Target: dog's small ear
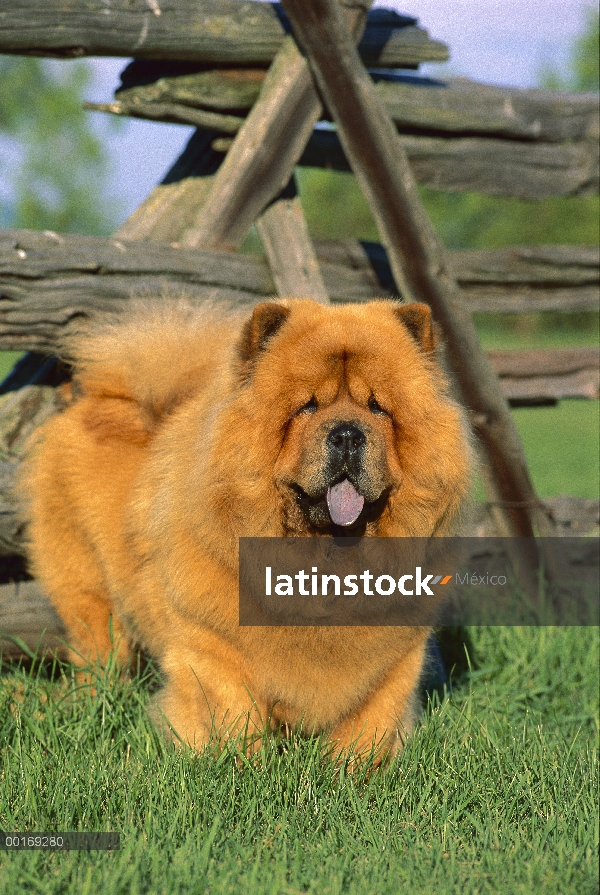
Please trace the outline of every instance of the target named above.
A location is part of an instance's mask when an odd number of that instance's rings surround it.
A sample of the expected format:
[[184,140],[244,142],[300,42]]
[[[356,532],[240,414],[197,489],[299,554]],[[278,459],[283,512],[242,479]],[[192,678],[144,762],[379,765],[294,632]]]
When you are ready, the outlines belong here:
[[281,327],[289,315],[290,309],[286,306],[275,303],[261,303],[255,307],[252,315],[243,328],[238,345],[238,354],[241,361],[245,364],[252,362],[259,352],[263,350],[267,343]]
[[396,306],[394,310],[396,315],[417,343],[425,352],[430,353],[434,351],[439,341],[437,327],[432,318],[429,306],[423,303],[412,303],[410,304]]

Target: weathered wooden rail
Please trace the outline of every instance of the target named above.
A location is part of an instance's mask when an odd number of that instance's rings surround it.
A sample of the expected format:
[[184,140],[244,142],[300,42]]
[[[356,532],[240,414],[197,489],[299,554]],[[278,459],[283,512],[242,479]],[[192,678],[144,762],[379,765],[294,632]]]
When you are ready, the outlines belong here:
[[500,381],[503,394],[512,406],[536,406],[555,403],[563,398],[579,398],[598,399],[600,391],[600,359],[597,347],[578,348],[523,350],[495,350],[487,352],[487,357]]
[[[37,0],[4,0],[0,5],[0,53],[70,58],[90,55],[200,62],[207,63],[269,66],[290,29],[285,11],[279,3],[242,2],[238,0],[113,0],[109,4],[102,0],[46,0],[42,3]],[[378,10],[370,13],[360,50],[366,65],[384,68],[410,68],[426,61],[446,61],[449,53],[445,44],[430,39],[426,31],[418,27],[414,18],[400,15],[390,10]]]
[[[21,230],[0,232],[0,350],[29,350],[54,352],[67,327],[83,316],[118,310],[132,295],[161,295],[169,291],[188,295],[191,300],[224,300],[234,303],[252,302],[278,294],[271,269],[264,257],[204,249],[186,249],[166,244]],[[577,311],[597,309],[600,295],[600,251],[597,247],[552,246],[487,250],[453,251],[448,256],[468,309],[483,312],[535,312],[543,310]],[[385,251],[379,246],[350,240],[315,243],[316,253],[328,293],[334,302],[370,300],[373,296],[390,296],[396,292]]]
[[[597,142],[589,141],[550,143],[455,135],[442,137],[400,133],[400,142],[407,155],[414,176],[418,183],[431,188],[456,192],[474,191],[497,196],[513,196],[527,200],[539,200],[553,196],[590,195],[598,192],[598,163]],[[322,130],[315,132],[298,164],[305,166],[323,167],[338,171],[349,171],[350,167],[335,133]]]
[[[371,74],[376,91],[392,120],[401,131],[444,135],[453,134],[552,142],[591,140],[598,135],[598,106],[595,93],[560,93],[539,89],[524,89],[486,85],[464,78],[437,79],[375,70]],[[235,122],[224,123],[223,132],[236,133],[241,124],[240,117],[248,112],[259,96],[266,74],[263,68],[204,68],[195,71],[193,66],[170,66],[160,62],[135,61],[124,70],[113,104],[86,103],[86,107],[124,115],[160,120],[160,112],[150,110],[152,106],[162,107],[174,122],[196,124],[195,115],[200,109],[234,118]]]
[[[374,73],[375,90],[398,130],[417,181],[431,187],[456,191],[469,189],[495,195],[511,195],[533,200],[559,195],[588,195],[599,191],[599,118],[596,94],[559,94],[548,91],[493,87],[462,79],[440,81],[410,78],[400,75]],[[265,72],[255,69],[213,70],[165,76],[162,64],[135,63],[123,73],[125,88],[117,92],[114,102],[85,104],[89,109],[142,118],[193,125],[227,135],[236,134],[260,92]],[[351,169],[335,132],[316,129],[298,163],[346,171]],[[232,141],[216,135],[215,144],[224,150]]]
[[[238,0],[182,0],[158,3],[96,2],[20,0],[0,3],[0,52],[58,56],[109,55],[161,60],[149,85],[147,69],[132,67],[115,102],[103,106],[112,112],[210,127],[228,134],[236,133],[260,89],[265,70],[213,70],[169,76],[163,60],[211,65],[266,66],[272,61],[290,27],[280,4],[243,3]],[[597,187],[597,106],[594,96],[563,96],[542,91],[522,91],[476,85],[464,80],[421,86],[378,74],[376,88],[392,118],[405,135],[406,147],[421,182],[448,189],[464,190],[466,164],[473,178],[468,187],[488,191],[506,191],[505,183],[523,183],[518,194],[531,199],[564,191],[571,193],[593,192]],[[359,50],[366,65],[382,68],[409,68],[425,61],[443,61],[449,56],[444,43],[431,40],[414,19],[386,10],[370,11]],[[347,167],[334,136],[313,141],[304,161]],[[548,144],[534,147],[507,146],[503,143],[472,144],[475,137],[499,138]],[[458,138],[449,145],[436,145],[433,136],[452,133]],[[477,171],[482,164],[490,173]],[[498,179],[495,169],[505,170]]]
[[[184,294],[193,302],[210,299],[232,303],[249,303],[278,294],[271,270],[264,257],[200,249],[185,249],[163,244],[25,231],[0,231],[0,349],[57,352],[66,331],[84,317],[119,311],[132,296]],[[449,257],[468,309],[486,312],[568,311],[597,309],[600,285],[600,254],[596,247],[555,246],[455,252]],[[597,397],[598,361],[594,349],[572,349],[561,352],[495,352],[490,357],[508,398],[514,402],[543,403],[565,397]],[[374,295],[392,295],[396,291],[384,250],[380,246],[349,241],[316,243],[316,251],[327,292],[337,302],[370,300]]]

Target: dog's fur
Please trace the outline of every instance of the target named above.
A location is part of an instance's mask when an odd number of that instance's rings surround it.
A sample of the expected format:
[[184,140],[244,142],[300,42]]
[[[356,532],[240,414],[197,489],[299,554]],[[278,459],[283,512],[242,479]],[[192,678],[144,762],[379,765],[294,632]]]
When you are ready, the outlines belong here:
[[[258,305],[252,314],[213,308],[193,309],[180,301],[135,303],[130,314],[81,335],[74,348],[76,377],[72,405],[44,425],[22,476],[21,489],[27,500],[32,571],[41,581],[64,622],[76,663],[106,658],[113,642],[124,661],[137,644],[157,659],[166,681],[155,708],[182,740],[200,749],[214,730],[239,731],[242,724],[296,727],[327,732],[340,750],[353,742],[361,750],[382,739],[393,752],[414,723],[416,690],[424,659],[428,628],[244,627],[238,626],[237,543],[240,536],[327,536],[341,533],[328,514],[325,493],[334,480],[346,475],[365,500],[365,510],[350,528],[353,534],[368,536],[426,536],[452,533],[469,485],[470,459],[465,425],[459,408],[447,395],[445,379],[435,361],[435,333],[427,307],[386,302],[328,307],[306,299]],[[349,425],[361,432],[361,446],[349,457],[331,450],[331,431]]]

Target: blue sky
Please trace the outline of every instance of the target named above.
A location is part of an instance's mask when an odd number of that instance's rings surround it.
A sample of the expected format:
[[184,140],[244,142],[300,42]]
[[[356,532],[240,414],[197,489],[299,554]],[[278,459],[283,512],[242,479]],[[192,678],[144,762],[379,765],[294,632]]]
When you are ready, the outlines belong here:
[[544,63],[551,63],[562,69],[566,64],[569,50],[574,38],[579,34],[585,21],[585,9],[592,6],[590,0],[488,0],[410,0],[406,2],[387,1],[373,5],[391,7],[416,17],[432,36],[446,42],[450,47],[451,61],[448,67],[454,72],[483,82],[521,87],[536,87],[539,71]]
[[[582,29],[589,0],[458,0],[384,0],[373,5],[391,8],[415,16],[432,37],[446,42],[450,47],[451,59],[449,64],[424,66],[422,72],[432,75],[452,74],[467,76],[482,82],[520,87],[536,87],[540,71],[545,64],[564,70],[573,41]],[[119,199],[123,219],[134,210],[162,177],[187,141],[192,130],[181,126],[129,120],[115,133],[97,114],[97,126],[107,137],[113,173],[112,190]],[[126,59],[93,59],[95,79],[87,98],[97,101],[110,101]]]

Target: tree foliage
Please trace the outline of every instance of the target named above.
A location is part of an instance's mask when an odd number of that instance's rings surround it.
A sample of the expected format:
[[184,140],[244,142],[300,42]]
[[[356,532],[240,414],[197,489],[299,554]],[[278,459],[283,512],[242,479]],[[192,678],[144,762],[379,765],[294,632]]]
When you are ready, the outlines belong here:
[[0,57],[0,178],[4,185],[0,198],[0,226],[17,227],[105,235],[112,229],[114,210],[106,200],[108,167],[106,154],[101,140],[91,128],[88,115],[82,110],[83,95],[91,80],[90,67],[84,62],[52,62],[29,57]]
[[542,86],[555,90],[563,90],[579,92],[596,91],[600,90],[600,37],[599,33],[600,25],[599,9],[590,6],[585,9],[585,27],[582,33],[575,41],[571,49],[569,71],[566,77],[559,72],[555,67],[549,64],[543,67],[540,79]]
[[573,89],[583,91],[597,91],[600,87],[600,42],[599,38],[600,22],[600,16],[598,8],[589,7],[586,12],[588,25],[586,30],[575,44],[573,63]]

